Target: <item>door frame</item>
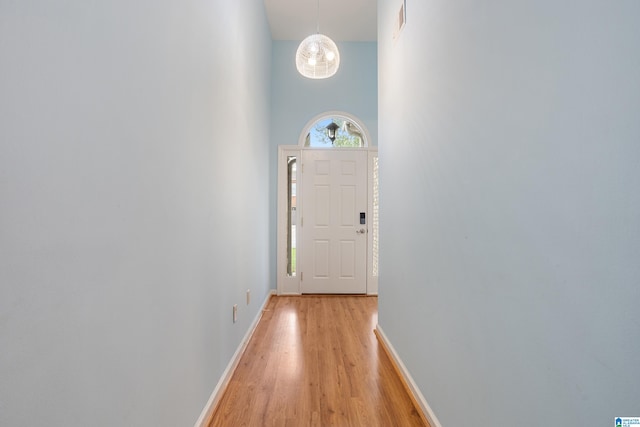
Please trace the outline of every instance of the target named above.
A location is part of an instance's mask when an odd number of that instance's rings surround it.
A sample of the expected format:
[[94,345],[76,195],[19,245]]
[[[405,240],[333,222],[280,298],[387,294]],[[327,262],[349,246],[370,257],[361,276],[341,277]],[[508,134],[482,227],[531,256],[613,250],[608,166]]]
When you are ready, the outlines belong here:
[[[367,152],[367,216],[369,220],[367,226],[367,254],[366,295],[378,295],[378,277],[373,275],[373,239],[374,235],[372,231],[373,207],[374,160],[378,155],[378,147],[346,148],[316,148],[302,147],[298,145],[279,145],[278,150],[277,201],[277,250],[276,254],[277,264],[277,295],[301,295],[300,273],[293,276],[287,275],[287,248],[288,172],[287,158],[292,155],[301,160],[302,152],[308,150],[321,150],[330,152],[350,150]],[[296,202],[297,212],[301,212],[304,201],[304,195],[301,191],[303,187],[303,176],[300,168],[296,179],[297,183]],[[296,247],[296,257],[299,261],[304,255],[304,248],[300,238],[297,238]],[[297,266],[302,264],[297,261]],[[297,231],[298,236],[302,235]]]

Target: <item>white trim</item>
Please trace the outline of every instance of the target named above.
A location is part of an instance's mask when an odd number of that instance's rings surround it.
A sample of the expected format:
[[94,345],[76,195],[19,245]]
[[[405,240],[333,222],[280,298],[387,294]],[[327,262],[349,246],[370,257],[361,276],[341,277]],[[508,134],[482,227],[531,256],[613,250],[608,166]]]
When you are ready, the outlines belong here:
[[238,364],[261,318],[267,304],[271,298],[275,294],[275,290],[271,289],[269,294],[266,298],[256,316],[231,359],[211,395],[207,403],[193,427],[208,427],[211,418],[225,391]]
[[377,334],[389,351],[389,352],[405,381],[417,403],[419,404],[420,408],[427,419],[431,427],[442,427],[439,421],[407,369],[378,323],[376,327]]
[[[302,131],[299,137],[298,143],[298,147],[305,148],[305,140],[311,129],[316,123],[322,119],[334,117],[342,118],[350,121],[354,123],[362,130],[364,138],[363,142],[363,146],[357,148],[368,148],[372,146],[370,133],[362,121],[355,116],[347,112],[334,110],[335,111],[328,111],[317,115],[307,122]],[[317,148],[316,146],[311,148]],[[327,148],[333,148],[332,146]],[[341,150],[344,148],[338,148]]]

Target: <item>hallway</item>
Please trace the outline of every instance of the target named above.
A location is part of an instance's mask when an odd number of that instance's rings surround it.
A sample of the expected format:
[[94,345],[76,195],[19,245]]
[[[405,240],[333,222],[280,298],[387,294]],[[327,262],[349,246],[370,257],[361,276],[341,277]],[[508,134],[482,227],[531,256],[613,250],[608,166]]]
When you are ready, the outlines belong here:
[[377,320],[377,297],[343,296],[305,296],[301,297],[272,297],[209,426],[329,426],[425,426],[406,392],[389,359],[373,333]]

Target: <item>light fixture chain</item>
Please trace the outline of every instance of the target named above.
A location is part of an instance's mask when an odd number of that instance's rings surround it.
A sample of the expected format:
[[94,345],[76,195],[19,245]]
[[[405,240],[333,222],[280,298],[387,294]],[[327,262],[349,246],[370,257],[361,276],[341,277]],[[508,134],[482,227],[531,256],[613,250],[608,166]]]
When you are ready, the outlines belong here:
[[320,33],[319,28],[319,8],[320,0],[317,0],[317,31],[318,35]]

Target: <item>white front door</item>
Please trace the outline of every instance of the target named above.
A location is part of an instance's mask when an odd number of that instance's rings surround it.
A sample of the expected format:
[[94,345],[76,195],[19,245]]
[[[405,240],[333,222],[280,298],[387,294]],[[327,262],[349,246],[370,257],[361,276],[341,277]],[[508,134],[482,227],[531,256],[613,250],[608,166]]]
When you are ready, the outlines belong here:
[[[369,219],[367,213],[367,152],[352,150],[303,150],[302,155],[303,207],[301,233],[303,249],[301,264],[302,279],[301,284],[302,293],[362,294],[366,293],[367,224]],[[363,215],[365,224],[360,223]]]

